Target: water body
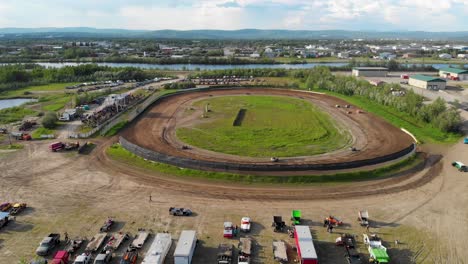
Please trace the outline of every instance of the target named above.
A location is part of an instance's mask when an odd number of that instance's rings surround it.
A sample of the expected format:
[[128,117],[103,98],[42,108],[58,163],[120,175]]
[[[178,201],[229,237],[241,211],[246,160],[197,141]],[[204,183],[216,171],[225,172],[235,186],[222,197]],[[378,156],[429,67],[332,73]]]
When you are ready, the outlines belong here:
[[12,107],[19,106],[25,103],[36,101],[37,101],[36,99],[20,98],[18,99],[6,99],[0,100],[0,110],[3,109]]
[[[133,67],[145,69],[155,69],[178,70],[214,70],[237,69],[258,69],[262,68],[273,69],[310,69],[318,66],[339,67],[348,65],[348,63],[338,62],[326,62],[322,63],[291,64],[255,64],[233,65],[216,65],[194,64],[174,64],[168,65],[156,64],[134,63],[96,63],[99,65],[113,67]],[[67,66],[75,66],[87,63],[75,63],[71,62],[59,63],[54,63],[47,62],[43,63],[36,63],[39,65],[52,68],[61,68]],[[459,67],[455,64],[423,64],[427,66],[432,66],[437,69],[445,67]],[[408,67],[412,67],[413,65],[422,66],[422,64],[401,64]],[[468,63],[463,66],[468,69]]]
[[[156,64],[132,63],[96,63],[101,66],[118,67],[133,67],[145,69],[151,69],[184,70],[214,70],[237,69],[258,69],[262,68],[275,69],[305,69],[312,68],[318,66],[324,66],[335,67],[346,66],[348,63],[318,63],[296,64],[255,64],[233,65],[216,65],[194,64],[172,64],[168,65]],[[70,62],[66,63],[36,63],[39,65],[47,67],[56,68],[61,68],[67,66],[74,66],[85,63],[73,63]]]

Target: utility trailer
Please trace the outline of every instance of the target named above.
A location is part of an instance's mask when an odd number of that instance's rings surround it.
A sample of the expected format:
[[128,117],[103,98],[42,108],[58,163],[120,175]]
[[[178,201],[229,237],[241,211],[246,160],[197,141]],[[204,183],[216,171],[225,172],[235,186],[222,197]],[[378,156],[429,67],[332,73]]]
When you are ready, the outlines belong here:
[[112,235],[106,244],[104,248],[104,250],[110,250],[114,251],[118,249],[122,243],[128,239],[129,239],[129,235],[124,233],[117,233],[119,234]]
[[299,226],[295,226],[294,237],[298,255],[301,264],[318,264],[318,259],[309,226],[297,225]]
[[252,239],[250,238],[240,238],[240,241],[238,247],[239,251],[238,258],[238,264],[250,264],[251,260],[252,244]]
[[192,230],[183,230],[179,238],[174,254],[174,264],[191,264],[192,258],[197,244],[197,240],[196,231]]
[[220,264],[230,264],[232,263],[233,253],[233,245],[231,244],[220,244],[218,247],[217,259],[217,263]]
[[358,211],[358,221],[359,221],[361,226],[365,226],[369,225],[369,214],[367,210],[362,210],[364,211]]
[[91,252],[91,253],[95,252],[103,245],[105,240],[107,237],[107,233],[98,233],[91,239],[86,247],[85,251],[87,252]]
[[382,241],[378,236],[374,234],[370,236],[366,235],[368,234],[363,234],[363,238],[364,242],[368,247],[368,251],[370,255],[369,263],[389,263],[390,259],[387,252],[387,248],[382,245]]
[[287,249],[286,244],[284,241],[273,241],[273,249],[274,259],[277,261],[281,263],[288,263]]
[[167,233],[158,233],[154,241],[151,245],[144,259],[143,258],[142,264],[163,264],[172,244],[172,239],[171,234]]
[[130,246],[130,247],[139,249],[143,247],[144,244],[149,236],[149,232],[142,230],[140,230],[136,236],[135,237],[135,238]]

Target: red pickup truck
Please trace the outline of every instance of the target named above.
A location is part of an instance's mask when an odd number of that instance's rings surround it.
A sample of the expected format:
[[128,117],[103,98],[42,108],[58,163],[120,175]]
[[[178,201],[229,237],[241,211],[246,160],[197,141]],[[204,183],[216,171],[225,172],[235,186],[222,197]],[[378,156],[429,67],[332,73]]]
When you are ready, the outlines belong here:
[[49,149],[54,152],[58,151],[64,148],[65,146],[65,144],[61,142],[54,142],[56,143],[51,143],[53,144],[49,145]]

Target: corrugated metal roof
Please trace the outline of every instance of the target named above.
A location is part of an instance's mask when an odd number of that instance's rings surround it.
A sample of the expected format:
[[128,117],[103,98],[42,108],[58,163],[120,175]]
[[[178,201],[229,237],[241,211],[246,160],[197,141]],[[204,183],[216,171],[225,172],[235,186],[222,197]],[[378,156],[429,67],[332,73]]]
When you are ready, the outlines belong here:
[[447,72],[451,73],[462,74],[468,74],[468,69],[463,69],[448,67],[444,68],[439,69],[439,71]]
[[175,248],[174,256],[187,256],[189,255],[194,243],[196,243],[196,231],[194,230],[183,230],[179,238],[176,249]]
[[422,75],[413,75],[409,77],[411,78],[409,79],[414,79],[422,81],[431,82],[446,82],[446,80],[436,77],[432,76]]
[[310,230],[309,226],[303,226],[297,225],[299,226],[295,226],[296,236],[297,245],[303,259],[317,259],[317,254],[313,243],[313,239]]

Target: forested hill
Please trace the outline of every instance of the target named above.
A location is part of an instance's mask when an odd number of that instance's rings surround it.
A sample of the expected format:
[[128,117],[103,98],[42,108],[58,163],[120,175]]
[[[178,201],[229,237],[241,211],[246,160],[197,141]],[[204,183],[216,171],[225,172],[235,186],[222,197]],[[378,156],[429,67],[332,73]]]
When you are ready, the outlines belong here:
[[416,39],[451,40],[468,40],[468,31],[452,32],[435,32],[413,31],[390,31],[386,32],[372,31],[323,30],[266,30],[252,29],[230,30],[189,30],[185,31],[173,30],[137,30],[115,29],[101,29],[82,27],[75,27],[73,28],[0,28],[0,35],[4,38],[70,38],[83,37],[106,38],[139,38],[162,39],[362,39]]

